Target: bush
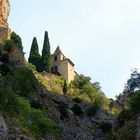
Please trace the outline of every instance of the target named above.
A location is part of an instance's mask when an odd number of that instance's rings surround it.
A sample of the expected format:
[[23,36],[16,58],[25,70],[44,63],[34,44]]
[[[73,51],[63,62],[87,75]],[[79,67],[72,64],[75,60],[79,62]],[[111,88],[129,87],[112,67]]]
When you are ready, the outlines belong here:
[[59,110],[61,114],[60,119],[63,120],[64,120],[64,119],[69,117],[68,114],[67,109],[67,105],[63,103],[62,103],[58,105],[58,110]]
[[90,82],[91,78],[83,75],[76,75],[74,79],[71,83],[71,85],[75,88],[82,89],[84,85],[85,85]]
[[37,81],[32,72],[32,71],[26,68],[17,68],[19,69],[14,69],[13,71],[9,73],[4,77],[0,77],[0,109],[5,112],[6,112],[6,115],[10,118],[16,118],[17,121],[21,129],[21,130],[25,130],[26,134],[36,139],[40,139],[42,137],[46,134],[54,134],[52,135],[56,137],[53,139],[56,139],[60,137],[60,129],[56,123],[52,120],[43,115],[43,113],[41,110],[32,108],[28,100],[20,96],[32,96],[32,94],[38,90],[38,85]]
[[134,121],[131,121],[127,122],[127,124],[123,127],[119,128],[116,132],[114,137],[116,137],[113,139],[118,140],[135,140],[136,133],[136,129],[135,122]]
[[139,113],[140,113],[140,91],[138,91],[134,93],[130,98],[130,110],[133,115],[135,115]]
[[83,92],[87,94],[90,98],[92,100],[94,97],[95,99],[95,96],[97,93],[96,89],[89,83],[87,85],[86,83],[83,87]]
[[0,73],[3,75],[1,76],[6,76],[11,70],[9,68],[6,64],[2,64],[1,66],[0,64]]
[[9,89],[5,87],[1,87],[0,90],[0,105],[1,109],[7,112],[9,116],[14,117],[16,117],[17,120],[19,120],[19,123],[21,127],[26,129],[27,133],[31,136],[37,139],[39,139],[47,133],[52,133],[57,137],[55,138],[59,137],[60,131],[59,127],[58,126],[55,122],[50,119],[46,118],[40,110],[35,109],[31,107],[29,102],[26,100],[14,94],[11,89]]
[[77,116],[81,116],[83,113],[83,112],[80,106],[76,104],[75,103],[71,109]]
[[47,133],[52,133],[57,137],[55,138],[59,137],[60,131],[60,130],[57,124],[53,121],[52,120],[45,117],[40,110],[35,109],[31,108],[29,102],[25,100],[21,99],[20,100],[20,101],[22,108],[19,116],[20,124],[27,129],[28,133],[32,135],[34,138],[39,139]]
[[99,107],[95,105],[91,105],[91,106],[87,108],[86,112],[87,116],[91,117],[95,116],[97,112],[99,109]]
[[109,132],[109,130],[110,132],[112,128],[112,124],[108,122],[104,122],[99,126],[101,130],[105,133]]
[[8,39],[4,41],[4,49],[9,52],[10,52],[13,45],[12,40]]
[[4,63],[8,63],[9,61],[9,54],[8,53],[4,53],[0,55],[0,61]]
[[38,82],[32,71],[27,68],[17,68],[19,69],[15,69],[9,74],[5,77],[5,80],[7,84],[7,86],[11,86],[12,90],[17,94],[23,96],[28,97],[32,95],[34,94],[32,93],[38,92]]
[[72,102],[81,103],[82,102],[80,98],[77,97],[72,99],[74,101]]
[[42,104],[39,102],[35,101],[31,101],[31,107],[35,108],[36,109],[42,109]]
[[68,85],[66,80],[64,80],[63,90],[63,94],[66,95],[68,90]]
[[132,116],[130,110],[123,110],[120,114],[118,118],[119,127],[121,127],[125,125],[125,122],[129,120]]
[[21,49],[23,49],[23,47],[21,37],[14,32],[12,32],[11,35],[11,39],[12,43]]
[[19,113],[20,111],[20,107],[18,106],[18,102],[17,97],[10,89],[3,87],[1,87],[0,90],[0,104],[1,108],[8,112],[10,114],[15,115]]

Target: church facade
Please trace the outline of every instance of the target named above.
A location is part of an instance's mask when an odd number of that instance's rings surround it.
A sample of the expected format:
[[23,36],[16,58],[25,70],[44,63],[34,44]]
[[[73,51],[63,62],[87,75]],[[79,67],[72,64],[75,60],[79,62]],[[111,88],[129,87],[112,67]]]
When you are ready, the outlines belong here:
[[74,81],[74,78],[76,74],[75,70],[74,69],[74,64],[69,58],[65,57],[65,56],[60,49],[59,46],[58,46],[55,51],[51,57],[51,63],[52,65],[51,70],[53,74],[55,74],[63,76],[68,82],[69,84],[73,79]]

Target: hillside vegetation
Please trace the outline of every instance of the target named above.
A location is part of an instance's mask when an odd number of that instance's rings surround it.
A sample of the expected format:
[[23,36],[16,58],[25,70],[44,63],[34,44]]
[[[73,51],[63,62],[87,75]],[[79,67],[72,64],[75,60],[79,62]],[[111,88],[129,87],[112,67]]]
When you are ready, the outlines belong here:
[[[90,82],[90,78],[83,75],[79,75],[68,86],[64,96],[63,94],[64,90],[64,83],[66,84],[65,80],[62,77],[51,74],[45,72],[39,73],[36,71],[34,66],[22,60],[25,58],[21,58],[21,55],[17,55],[12,57],[13,50],[17,53],[16,48],[22,55],[22,48],[18,47],[18,43],[16,44],[11,41],[13,40],[7,40],[1,49],[0,58],[0,114],[3,116],[8,127],[8,134],[7,138],[13,137],[16,139],[21,137],[24,135],[33,139],[53,139],[55,140],[64,138],[68,140],[68,137],[74,137],[73,132],[76,132],[78,130],[83,132],[76,135],[77,139],[81,137],[89,137],[88,139],[95,137],[92,129],[95,129],[95,132],[98,130],[99,125],[97,124],[92,125],[92,121],[87,117],[94,117],[101,108],[109,112],[107,113],[116,112],[118,111],[112,111],[114,107],[110,107],[111,100],[107,99],[103,93],[98,89]],[[86,124],[80,124],[83,119],[87,119]],[[76,125],[75,123],[76,119],[78,124],[85,126]],[[80,118],[82,114],[84,118]],[[99,135],[104,136],[102,133]],[[72,115],[74,117],[69,117]],[[80,128],[83,127],[83,130]],[[88,124],[89,122],[90,126]]]
[[[0,126],[1,124],[0,132],[3,132],[1,136],[4,140],[12,139],[19,140],[90,140],[129,140],[133,140],[137,137],[139,137],[139,125],[140,119],[139,115],[140,105],[140,92],[139,85],[140,73],[134,71],[131,76],[131,77],[127,82],[124,93],[120,94],[115,102],[113,99],[108,99],[102,91],[99,82],[91,82],[91,78],[82,74],[80,75],[76,75],[74,80],[69,85],[62,76],[55,75],[47,72],[48,69],[43,60],[45,71],[39,72],[37,70],[38,62],[37,66],[26,62],[24,56],[21,38],[15,33],[13,32],[11,40],[7,40],[1,45],[0,52],[0,121]],[[30,60],[35,60],[32,56]],[[47,46],[45,42],[43,46]],[[37,54],[39,56],[38,51]]]
[[59,139],[60,133],[60,129],[56,123],[52,120],[44,116],[43,112],[39,109],[34,109],[36,108],[31,107],[31,100],[28,99],[32,98],[37,95],[40,96],[41,94],[39,90],[38,83],[38,82],[31,70],[25,67],[26,68],[17,68],[11,71],[5,76],[0,77],[0,99],[1,113],[5,115],[7,119],[10,118],[10,122],[8,121],[9,124],[14,123],[20,126],[22,131],[26,134],[32,137],[37,139],[41,138],[44,134],[48,133],[52,133],[57,136],[55,137]]

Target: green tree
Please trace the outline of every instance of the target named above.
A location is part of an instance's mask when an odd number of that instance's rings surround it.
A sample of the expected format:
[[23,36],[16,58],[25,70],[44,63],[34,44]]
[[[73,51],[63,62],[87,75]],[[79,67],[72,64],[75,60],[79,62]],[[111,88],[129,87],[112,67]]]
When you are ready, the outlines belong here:
[[42,53],[41,64],[42,64],[41,69],[43,71],[45,71],[49,73],[51,72],[51,60],[50,45],[48,36],[48,32],[47,31],[45,32],[44,41]]
[[39,67],[40,63],[41,57],[39,53],[39,49],[36,37],[34,37],[32,43],[30,53],[30,55],[28,59],[28,62],[31,63],[36,66],[36,70],[39,71],[40,69],[40,65]]
[[71,83],[74,88],[83,89],[84,85],[85,85],[90,83],[91,78],[87,76],[85,76],[82,74],[80,75],[76,75],[74,79]]
[[9,52],[10,52],[13,45],[13,41],[10,39],[8,39],[4,41],[4,49]]
[[140,91],[136,91],[130,98],[130,109],[133,115],[137,115],[136,114],[140,113]]
[[19,48],[23,49],[23,47],[21,37],[14,32],[12,32],[11,35],[11,39],[14,45],[18,46]]
[[68,90],[68,85],[66,80],[64,80],[63,91],[64,95],[66,95]]

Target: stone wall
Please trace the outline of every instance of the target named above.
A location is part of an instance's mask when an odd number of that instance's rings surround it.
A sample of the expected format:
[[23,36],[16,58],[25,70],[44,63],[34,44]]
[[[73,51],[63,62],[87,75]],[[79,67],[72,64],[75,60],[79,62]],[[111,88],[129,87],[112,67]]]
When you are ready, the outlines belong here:
[[76,74],[75,73],[74,68],[68,61],[68,83],[69,83],[74,80]]
[[68,62],[66,61],[61,61],[58,66],[58,72],[68,81],[69,80],[68,77]]
[[16,46],[12,46],[11,51],[9,55],[10,64],[11,62],[13,65],[17,65],[22,64],[23,66],[25,62],[24,53],[22,49],[21,49]]
[[69,62],[68,60],[64,60],[66,61],[61,61],[58,66],[58,71],[68,82],[69,83],[73,80],[74,80],[75,75],[74,68]]

